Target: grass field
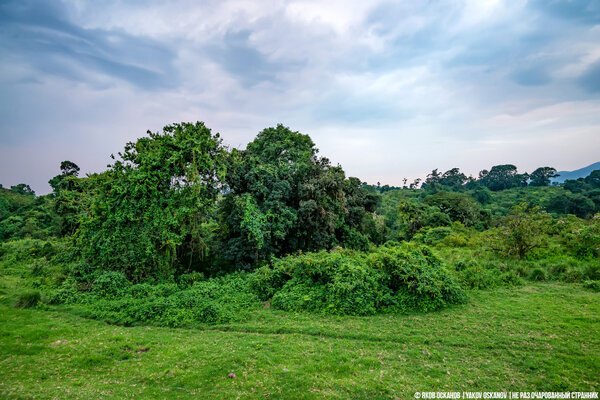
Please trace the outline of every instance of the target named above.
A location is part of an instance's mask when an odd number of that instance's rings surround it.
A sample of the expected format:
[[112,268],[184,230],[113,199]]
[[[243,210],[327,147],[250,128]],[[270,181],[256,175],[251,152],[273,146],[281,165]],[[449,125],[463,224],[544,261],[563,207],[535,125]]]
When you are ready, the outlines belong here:
[[295,398],[409,399],[417,391],[546,391],[597,391],[600,387],[600,295],[575,285],[545,283],[515,288],[473,292],[467,304],[428,314],[364,317],[337,317],[282,313],[266,308],[247,321],[194,330],[147,327],[121,327],[82,318],[62,309],[17,309],[2,305],[0,309],[0,397],[7,398],[120,398],[140,397],[163,398]]

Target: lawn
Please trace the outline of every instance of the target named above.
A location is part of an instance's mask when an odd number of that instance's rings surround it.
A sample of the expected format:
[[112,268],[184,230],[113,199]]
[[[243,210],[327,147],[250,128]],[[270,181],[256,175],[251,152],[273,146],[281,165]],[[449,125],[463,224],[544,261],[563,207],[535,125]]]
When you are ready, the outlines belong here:
[[0,398],[121,398],[138,397],[161,398],[295,398],[409,399],[417,391],[598,391],[600,387],[600,295],[576,285],[544,283],[514,288],[472,292],[468,303],[433,313],[409,315],[383,315],[372,317],[339,317],[285,313],[266,308],[253,314],[249,320],[193,330],[152,327],[121,327],[83,318],[60,308],[16,309],[4,304],[0,306]]

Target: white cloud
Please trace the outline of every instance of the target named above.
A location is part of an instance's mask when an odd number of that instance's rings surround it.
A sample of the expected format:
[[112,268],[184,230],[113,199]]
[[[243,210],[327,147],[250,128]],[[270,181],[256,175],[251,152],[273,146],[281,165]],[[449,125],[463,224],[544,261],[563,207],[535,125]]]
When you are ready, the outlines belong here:
[[[4,185],[26,181],[42,192],[48,190],[46,183],[62,159],[71,159],[90,171],[103,168],[109,154],[120,150],[124,143],[171,122],[203,120],[231,145],[243,147],[261,129],[281,122],[312,136],[322,154],[343,165],[348,173],[372,182],[400,184],[404,176],[413,179],[435,168],[447,169],[457,166],[472,174],[495,163],[512,162],[525,169],[548,163],[560,169],[597,161],[600,106],[593,94],[582,89],[577,79],[600,59],[599,28],[552,17],[524,1],[443,0],[431,3],[401,2],[238,0],[196,2],[190,0],[138,2],[107,1],[99,3],[68,0],[62,15],[38,21],[18,13],[9,28],[20,34],[21,43],[8,34],[0,40],[0,83],[2,87],[1,179]],[[29,40],[24,25],[46,24],[51,33],[40,52],[40,40]],[[65,50],[63,33],[68,32],[79,43]],[[135,75],[148,69],[148,77]]]

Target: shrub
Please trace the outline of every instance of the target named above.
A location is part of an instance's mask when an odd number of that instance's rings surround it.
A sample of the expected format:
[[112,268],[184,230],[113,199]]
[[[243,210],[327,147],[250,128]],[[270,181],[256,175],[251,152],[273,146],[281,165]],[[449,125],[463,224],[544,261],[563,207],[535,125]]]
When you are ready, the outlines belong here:
[[500,282],[500,272],[484,268],[474,262],[472,265],[462,270],[459,274],[460,280],[467,288],[476,289],[484,289],[498,286]]
[[14,304],[16,308],[28,308],[35,307],[39,302],[41,298],[41,293],[37,290],[27,290],[21,292],[16,295],[15,302]]
[[504,263],[500,263],[485,261],[466,261],[463,260],[456,262],[455,267],[459,280],[466,288],[475,289],[484,289],[502,286],[517,286],[523,284],[524,282],[521,276],[527,276],[529,272],[524,263],[520,263],[515,266],[512,262],[510,265]]
[[[124,282],[121,278],[111,272],[103,274],[96,279],[95,284],[99,281],[104,282],[102,291],[97,284],[95,290],[109,295],[96,295],[68,292],[69,287],[55,293],[55,297],[68,303],[79,303],[78,310],[86,316],[119,324],[130,325],[138,323],[146,323],[154,325],[174,327],[191,326],[201,323],[221,323],[244,318],[249,311],[262,305],[257,295],[249,289],[247,273],[235,273],[223,277],[194,282],[189,288],[182,290],[173,283],[167,283],[152,285],[146,283],[133,285]],[[120,293],[117,297],[114,293]]]
[[508,286],[519,286],[525,283],[524,282],[524,281],[515,271],[511,270],[506,272],[505,272],[500,275],[500,278],[503,283]]
[[[464,300],[464,294],[458,283],[454,280],[428,248],[404,244],[389,244],[367,253],[347,250],[329,252],[309,253],[275,260],[272,271],[262,270],[261,275],[266,282],[275,276],[290,278],[279,290],[275,289],[281,284],[281,279],[269,286],[271,291],[275,290],[272,300],[272,307],[289,311],[312,311],[348,315],[369,315],[381,311],[405,312],[412,311],[432,311],[453,303],[458,303]],[[264,291],[263,300],[269,294]],[[277,276],[275,271],[282,271]]]
[[568,269],[568,264],[561,262],[556,262],[551,265],[549,269],[549,275],[556,279],[560,279],[564,276]]
[[464,294],[459,285],[442,265],[441,261],[426,247],[418,247],[405,244],[400,246],[381,246],[374,254],[370,265],[374,268],[382,268],[389,278],[388,287],[395,293],[400,295],[398,304],[401,311],[415,310],[420,311],[432,311],[449,304],[464,302]]
[[445,245],[449,247],[464,247],[468,245],[469,243],[468,239],[464,234],[454,233],[445,237],[442,242],[444,246]]
[[0,243],[0,255],[5,265],[17,265],[23,263],[27,263],[35,259],[43,256],[43,249],[46,242],[36,239],[24,239],[20,240],[17,240],[4,243]]
[[59,288],[51,292],[47,299],[50,304],[71,304],[81,302],[84,296],[79,290],[77,282],[72,278],[68,278],[63,282]]
[[69,275],[78,281],[85,281],[90,282],[94,280],[95,270],[93,266],[86,262],[80,260],[70,265],[69,271]]
[[584,270],[583,274],[586,279],[591,280],[600,280],[600,265],[599,263],[596,263],[592,264],[588,264],[584,269]]
[[43,275],[46,271],[48,267],[48,262],[46,258],[44,257],[45,258],[38,259],[34,261],[31,265],[30,272],[32,276],[39,276]]
[[452,233],[452,229],[448,227],[438,227],[427,230],[422,239],[423,243],[429,245],[433,245],[437,244],[442,241],[448,236]]
[[583,286],[588,289],[592,290],[596,292],[600,292],[600,281],[598,280],[588,280],[583,283]]
[[178,292],[180,290],[178,286],[174,283],[159,283],[161,284],[150,285],[150,296],[155,297],[167,297]]
[[180,275],[178,280],[179,286],[183,288],[187,288],[191,286],[196,282],[203,281],[205,278],[203,273],[199,272],[191,272],[193,273],[184,274]]
[[274,269],[267,266],[263,266],[250,275],[249,280],[249,286],[252,291],[257,294],[262,301],[265,301],[273,297],[276,292],[281,289],[289,277],[282,269]]
[[303,311],[320,311],[326,309],[326,287],[322,286],[313,286],[298,282],[290,281],[279,291],[273,296],[271,304],[275,308],[286,311],[298,312]]
[[352,315],[371,315],[376,313],[380,302],[378,297],[385,288],[380,284],[381,278],[378,273],[374,269],[366,267],[360,263],[345,263],[335,270],[332,281],[327,288],[327,311],[335,314]]
[[533,281],[545,281],[547,278],[546,273],[543,268],[537,267],[533,269],[532,269],[529,276],[529,279]]
[[512,213],[503,219],[501,227],[487,231],[488,241],[488,245],[495,251],[509,255],[513,255],[522,260],[535,249],[546,246],[548,229],[552,219],[550,215],[541,211],[539,207],[530,207],[527,203],[522,203],[512,208]]
[[141,283],[143,284],[138,284],[132,285],[129,289],[129,295],[135,298],[139,298],[148,297],[152,292],[152,285],[145,283]]
[[121,296],[131,287],[131,283],[127,279],[123,273],[116,271],[106,271],[100,275],[94,280],[92,292],[97,296],[109,298]]
[[342,240],[343,246],[350,249],[357,250],[367,251],[370,246],[369,238],[364,234],[355,229],[344,229],[342,235]]
[[567,269],[563,276],[562,280],[566,282],[579,282],[583,280],[584,274],[581,268],[574,266],[572,267]]

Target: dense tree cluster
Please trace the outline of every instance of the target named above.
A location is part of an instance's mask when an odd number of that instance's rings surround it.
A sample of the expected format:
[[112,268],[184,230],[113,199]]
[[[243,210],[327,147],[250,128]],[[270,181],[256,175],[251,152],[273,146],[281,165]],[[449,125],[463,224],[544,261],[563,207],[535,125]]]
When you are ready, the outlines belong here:
[[76,234],[77,243],[85,259],[92,264],[98,264],[110,269],[121,270],[134,279],[152,275],[164,277],[186,264],[191,265],[202,250],[202,224],[208,221],[225,173],[226,152],[218,135],[213,135],[203,123],[184,123],[166,126],[162,133],[147,132],[149,136],[127,144],[124,151],[105,173],[94,178],[90,189],[92,198],[89,208],[80,221],[80,226]]
[[[20,184],[7,189],[0,188],[0,241],[28,237],[66,236],[72,238],[76,252],[88,269],[120,271],[130,280],[157,279],[194,272],[213,274],[236,269],[253,269],[272,262],[273,257],[338,248],[368,250],[387,241],[414,241],[431,244],[443,241],[459,246],[468,241],[469,232],[493,231],[497,249],[521,258],[541,244],[535,235],[549,226],[548,218],[571,214],[587,220],[600,211],[600,171],[558,187],[550,185],[550,178],[557,176],[555,168],[541,167],[530,173],[519,173],[513,164],[497,165],[480,172],[478,178],[468,177],[456,167],[442,173],[436,169],[429,173],[419,190],[420,179],[408,185],[405,178],[403,188],[384,185],[371,186],[345,174],[343,169],[321,156],[310,137],[281,125],[265,129],[243,150],[226,148],[218,135],[199,122],[175,124],[128,144],[105,172],[79,177],[79,167],[69,160],[60,164],[60,174],[48,181],[54,192],[46,196],[36,196],[28,185]],[[524,201],[532,206],[519,206]]]
[[220,209],[224,229],[223,254],[239,266],[251,265],[274,256],[302,251],[329,249],[337,245],[347,245],[351,247],[364,247],[368,240],[362,232],[362,223],[367,213],[374,212],[378,197],[361,186],[361,182],[355,178],[346,179],[344,172],[340,166],[332,166],[327,158],[317,156],[317,150],[309,136],[294,132],[282,125],[264,130],[242,151],[232,151],[226,181],[229,193],[224,196]]

